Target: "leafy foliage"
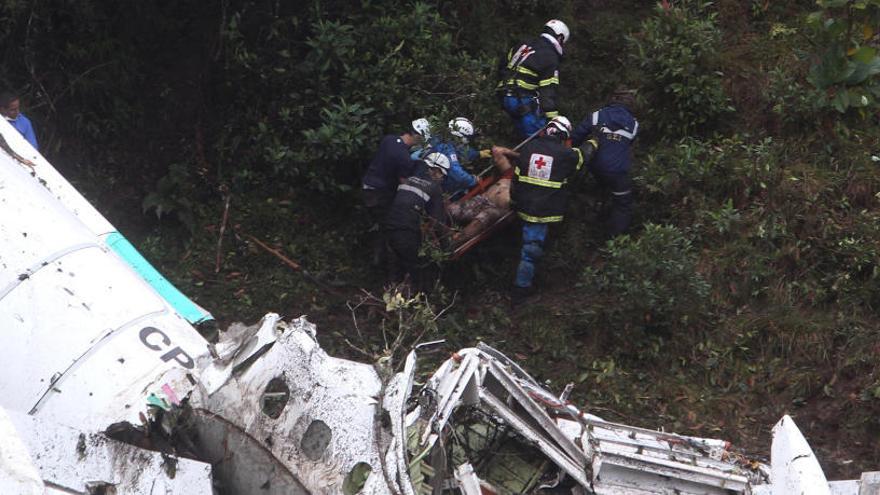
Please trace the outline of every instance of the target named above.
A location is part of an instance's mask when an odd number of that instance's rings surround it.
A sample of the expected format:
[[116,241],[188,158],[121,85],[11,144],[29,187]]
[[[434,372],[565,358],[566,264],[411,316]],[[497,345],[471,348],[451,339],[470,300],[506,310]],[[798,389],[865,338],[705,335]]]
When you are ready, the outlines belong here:
[[875,27],[880,21],[880,3],[876,0],[818,0],[818,4],[822,10],[809,14],[806,25],[811,29],[817,49],[812,62],[807,79],[816,88],[829,91],[833,95],[828,103],[836,110],[842,113],[851,108],[858,109],[877,108],[880,95],[880,82],[876,77],[880,72],[880,58],[875,40]]
[[679,331],[703,317],[709,286],[696,270],[696,258],[693,253],[691,241],[675,227],[647,224],[643,233],[637,238],[623,236],[610,240],[602,251],[607,261],[601,268],[588,267],[583,274],[580,286],[586,291],[589,298],[604,303],[601,318],[605,319],[612,328],[623,330],[654,328],[672,329]]
[[659,133],[674,136],[696,132],[703,132],[721,116],[733,110],[723,87],[723,75],[719,69],[718,53],[720,36],[716,20],[717,14],[711,11],[712,3],[704,0],[684,0],[671,5],[666,2],[658,4],[655,15],[642,22],[641,32],[627,36],[631,59],[642,71],[649,86],[645,88],[649,98],[649,120]]
[[[270,180],[298,181],[318,190],[344,192],[355,182],[382,132],[399,132],[413,117],[424,115],[426,108],[440,114],[455,109],[464,113],[481,87],[481,81],[470,76],[481,71],[485,63],[455,48],[450,25],[430,3],[395,2],[334,10],[330,6],[316,3],[310,13],[288,13],[264,9],[262,3],[246,2],[230,19],[226,29],[229,96],[243,112],[237,119],[229,119],[224,131],[228,145],[223,151],[223,159],[241,162],[251,175],[242,178],[248,183]],[[231,136],[251,135],[249,142],[236,142]],[[370,41],[370,50],[360,48],[365,39]],[[296,38],[305,40],[299,44],[290,44]],[[233,91],[242,87],[250,88],[245,92]]]

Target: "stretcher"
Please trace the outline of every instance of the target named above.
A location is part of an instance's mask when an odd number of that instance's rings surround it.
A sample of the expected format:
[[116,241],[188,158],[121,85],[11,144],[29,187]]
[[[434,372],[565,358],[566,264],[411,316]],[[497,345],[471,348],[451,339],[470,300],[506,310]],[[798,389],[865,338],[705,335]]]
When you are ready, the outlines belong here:
[[[513,210],[508,210],[507,212],[490,224],[485,227],[481,232],[459,245],[454,247],[449,258],[453,260],[458,259],[478,244],[508,224],[512,222],[515,217]],[[502,174],[492,174],[480,179],[476,185],[472,188],[463,196],[456,201],[465,201],[485,192],[488,188],[502,178],[508,178],[512,177],[512,169]]]

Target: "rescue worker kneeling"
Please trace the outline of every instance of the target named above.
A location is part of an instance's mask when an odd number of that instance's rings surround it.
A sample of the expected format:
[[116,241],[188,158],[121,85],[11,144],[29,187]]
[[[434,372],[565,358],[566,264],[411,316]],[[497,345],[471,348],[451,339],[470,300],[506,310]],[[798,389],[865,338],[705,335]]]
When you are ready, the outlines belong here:
[[386,238],[392,255],[389,264],[388,275],[391,283],[409,282],[415,292],[427,292],[432,281],[427,269],[429,263],[421,259],[419,253],[422,245],[423,221],[427,220],[427,232],[434,232],[445,227],[446,218],[441,185],[450,167],[449,159],[441,153],[434,152],[428,155],[417,168],[413,176],[409,177],[399,186],[383,226],[386,232]]
[[579,148],[571,148],[566,143],[571,133],[571,124],[567,118],[560,116],[552,119],[543,133],[523,146],[518,155],[511,150],[503,148],[497,150],[498,155],[514,158],[514,175],[511,191],[512,207],[523,222],[522,234],[523,242],[511,300],[515,303],[520,302],[530,294],[537,264],[543,256],[543,248],[550,224],[562,222],[568,198],[567,182],[588,161],[599,144],[594,140],[587,141]]

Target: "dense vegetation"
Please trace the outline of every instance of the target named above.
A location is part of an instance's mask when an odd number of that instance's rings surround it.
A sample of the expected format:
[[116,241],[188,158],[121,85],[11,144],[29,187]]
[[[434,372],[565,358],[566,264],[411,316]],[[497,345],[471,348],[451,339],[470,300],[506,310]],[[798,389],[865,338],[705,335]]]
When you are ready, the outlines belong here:
[[[225,322],[256,319],[267,311],[312,315],[328,350],[361,358],[351,345],[378,355],[386,345],[381,329],[417,326],[451,304],[427,329],[425,338],[446,337],[453,349],[485,338],[558,387],[575,381],[575,399],[609,419],[729,439],[753,452],[768,454],[770,426],[785,412],[794,415],[831,475],[844,477],[880,467],[880,368],[877,361],[880,296],[880,178],[878,144],[880,0],[755,0],[571,1],[501,0],[494,2],[384,0],[285,2],[254,0],[124,2],[4,2],[0,3],[0,84],[22,91],[25,112],[36,124],[44,154],[183,290]],[[486,143],[514,144],[512,129],[493,97],[495,59],[511,42],[535,34],[551,16],[567,21],[574,37],[562,67],[562,110],[575,120],[597,106],[619,82],[639,89],[642,136],[637,146],[637,224],[630,235],[605,242],[597,220],[603,204],[592,180],[581,180],[566,223],[556,230],[538,278],[542,298],[512,314],[505,300],[518,252],[517,232],[503,232],[460,261],[443,264],[442,286],[431,296],[435,312],[405,313],[418,305],[370,300],[352,312],[366,289],[381,298],[382,274],[368,267],[357,188],[359,175],[382,134],[399,131],[413,116],[430,115],[440,123],[457,114],[475,119]],[[265,241],[324,281],[320,286],[252,243],[249,236]]]

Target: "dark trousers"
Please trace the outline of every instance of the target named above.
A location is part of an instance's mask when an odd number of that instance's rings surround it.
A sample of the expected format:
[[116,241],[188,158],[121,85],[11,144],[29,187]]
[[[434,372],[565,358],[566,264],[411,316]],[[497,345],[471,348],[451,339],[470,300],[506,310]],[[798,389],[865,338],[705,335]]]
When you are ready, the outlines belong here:
[[391,255],[388,261],[388,282],[397,283],[403,282],[408,275],[412,288],[416,291],[422,291],[423,275],[423,263],[419,256],[421,245],[421,235],[419,231],[403,229],[387,230],[385,235]]
[[630,224],[632,216],[634,199],[633,199],[632,181],[627,173],[607,173],[593,170],[592,171],[603,190],[610,194],[611,199],[610,210],[608,213],[606,226],[609,237],[615,237],[626,232]]
[[368,231],[370,237],[369,242],[371,249],[371,263],[375,266],[380,266],[386,262],[386,240],[381,226],[390,208],[396,192],[379,189],[362,189],[362,196],[363,202],[366,207],[369,218],[370,224]]

